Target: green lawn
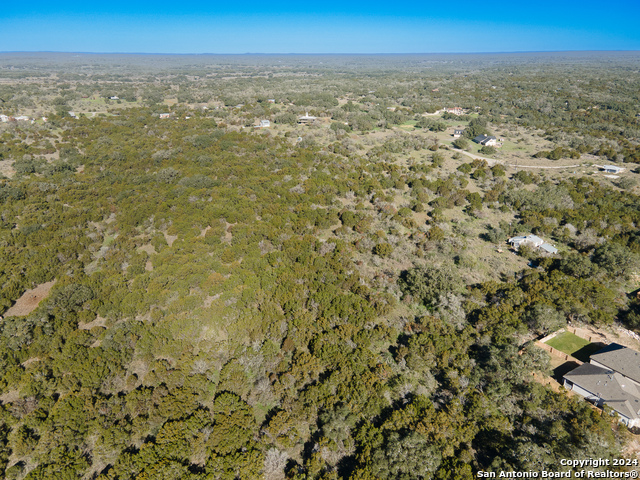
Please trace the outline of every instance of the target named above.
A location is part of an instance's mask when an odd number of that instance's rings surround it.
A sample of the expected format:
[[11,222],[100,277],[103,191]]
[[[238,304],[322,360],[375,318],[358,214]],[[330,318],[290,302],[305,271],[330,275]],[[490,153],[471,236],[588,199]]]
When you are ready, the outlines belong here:
[[591,343],[588,341],[569,332],[564,332],[545,342],[552,347],[560,351],[568,354],[584,362],[588,362],[590,355],[601,348],[600,345]]

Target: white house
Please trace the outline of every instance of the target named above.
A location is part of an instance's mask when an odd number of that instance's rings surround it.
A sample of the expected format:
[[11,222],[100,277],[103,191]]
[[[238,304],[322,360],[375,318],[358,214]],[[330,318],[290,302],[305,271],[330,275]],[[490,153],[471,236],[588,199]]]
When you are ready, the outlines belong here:
[[453,134],[454,138],[458,138],[462,136],[464,133],[464,129],[455,129]]
[[171,114],[169,113],[161,113],[160,115],[159,113],[159,118],[163,119],[170,118]]
[[444,110],[445,112],[457,115],[462,115],[464,114],[464,110],[462,108],[458,107],[449,108],[445,107]]
[[626,169],[624,168],[612,165],[606,165],[602,167],[603,169],[606,173],[610,173],[617,174],[622,172]]
[[497,140],[495,136],[489,136],[482,134],[484,135],[479,135],[473,139],[474,142],[484,146],[493,146],[497,145]]
[[310,116],[307,111],[305,114],[305,115],[298,118],[298,123],[303,124],[309,124],[313,123],[316,119],[318,117],[312,116]]
[[544,240],[537,236],[532,234],[530,235],[513,237],[508,239],[508,242],[517,250],[521,244],[527,244],[532,246],[536,248],[541,246],[544,242]]
[[554,254],[558,252],[557,248],[546,242],[541,238],[535,235],[531,234],[531,235],[513,237],[508,239],[508,241],[515,250],[519,249],[520,245],[525,244],[537,249],[540,249],[548,253]]
[[266,120],[261,120],[259,125],[258,128],[265,128],[270,127],[270,120],[268,120],[264,119]]

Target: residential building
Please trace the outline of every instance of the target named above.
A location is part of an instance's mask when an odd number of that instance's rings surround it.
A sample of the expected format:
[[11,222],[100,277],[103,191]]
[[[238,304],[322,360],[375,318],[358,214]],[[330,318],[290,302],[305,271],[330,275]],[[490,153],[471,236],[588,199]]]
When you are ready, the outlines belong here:
[[535,235],[531,234],[531,235],[513,237],[508,239],[508,242],[517,250],[521,244],[527,244],[535,248],[539,247],[544,243],[543,239]]
[[455,129],[453,134],[454,138],[458,138],[462,136],[464,133],[464,129]]
[[163,119],[170,118],[171,114],[169,113],[160,113],[159,116],[159,118]]
[[640,353],[632,349],[616,343],[612,343],[590,356],[590,363],[600,367],[610,369],[621,374],[630,379],[640,388]]
[[558,249],[550,244],[546,243],[541,244],[539,248],[547,253],[551,254],[555,254],[558,253]]
[[265,128],[270,127],[270,120],[261,120],[260,123],[257,128]]
[[449,108],[445,107],[444,110],[445,112],[457,115],[462,115],[464,114],[464,110],[462,108],[458,107]]
[[489,136],[482,134],[483,135],[479,135],[473,139],[474,142],[484,146],[493,146],[497,145],[497,140],[495,136]]
[[606,173],[610,173],[617,174],[622,172],[626,169],[624,168],[612,165],[606,165],[602,167],[603,169]]
[[535,235],[531,234],[530,235],[513,237],[508,239],[508,241],[515,250],[518,250],[521,245],[525,244],[533,248],[540,249],[548,253],[553,254],[558,253],[558,250],[552,245],[546,242],[541,238]]
[[314,123],[317,118],[318,117],[312,116],[310,116],[306,111],[305,115],[298,118],[298,123],[301,124],[309,124]]
[[586,363],[568,373],[563,377],[566,388],[584,397],[599,407],[606,405],[616,411],[622,423],[630,427],[640,427],[640,353],[634,350],[615,343],[612,343],[590,356],[590,363]]
[[567,374],[563,377],[565,388],[584,397],[599,407],[608,406],[617,412],[622,423],[630,427],[640,427],[640,393],[635,385],[622,375],[611,370],[599,367],[589,363],[585,363]]

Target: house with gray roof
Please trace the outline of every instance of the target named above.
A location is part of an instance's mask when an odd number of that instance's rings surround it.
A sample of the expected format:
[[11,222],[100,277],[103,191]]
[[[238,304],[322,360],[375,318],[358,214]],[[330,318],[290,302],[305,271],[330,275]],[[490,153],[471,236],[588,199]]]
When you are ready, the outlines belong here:
[[586,363],[564,375],[564,387],[584,397],[599,407],[606,405],[617,412],[622,423],[630,427],[640,427],[640,353],[634,350],[615,343],[612,343],[590,356],[590,363]]
[[621,422],[630,427],[640,427],[640,392],[636,384],[620,373],[589,363],[580,366],[564,376],[564,387],[584,397],[599,407],[606,405],[618,413]]
[[551,244],[544,242],[539,248],[545,252],[550,254],[554,254],[558,253],[558,249],[551,245]]
[[594,365],[612,370],[621,374],[633,381],[640,388],[640,353],[632,349],[616,343],[612,343],[590,356],[590,363]]
[[473,140],[474,142],[484,146],[493,146],[497,145],[497,138],[494,136],[488,136],[483,134],[476,136]]

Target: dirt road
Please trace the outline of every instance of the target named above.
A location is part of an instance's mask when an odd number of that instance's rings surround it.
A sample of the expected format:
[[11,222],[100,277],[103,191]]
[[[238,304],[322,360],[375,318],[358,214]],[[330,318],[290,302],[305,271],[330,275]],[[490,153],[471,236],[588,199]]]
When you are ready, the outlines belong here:
[[501,160],[493,159],[461,150],[462,149],[451,148],[455,151],[472,158],[472,159],[485,160],[489,166],[494,166],[495,164],[499,164],[511,167],[518,168],[526,168],[549,169],[556,169],[571,168],[575,168],[583,166],[578,164],[574,165],[554,166],[535,166],[529,165],[511,164],[507,164]]

